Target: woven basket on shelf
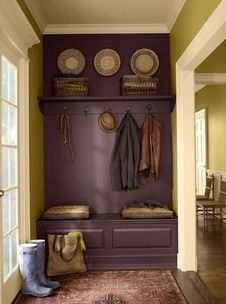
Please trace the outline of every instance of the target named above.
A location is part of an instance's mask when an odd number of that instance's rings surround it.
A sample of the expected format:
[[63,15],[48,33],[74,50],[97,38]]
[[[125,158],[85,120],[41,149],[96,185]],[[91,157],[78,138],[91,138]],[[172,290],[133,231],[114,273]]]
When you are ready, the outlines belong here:
[[135,75],[126,75],[122,77],[121,92],[122,95],[131,96],[147,96],[154,95],[156,94],[158,78],[147,77],[143,77]]
[[54,78],[54,86],[55,96],[81,96],[88,95],[88,78],[68,78],[64,77],[66,78]]

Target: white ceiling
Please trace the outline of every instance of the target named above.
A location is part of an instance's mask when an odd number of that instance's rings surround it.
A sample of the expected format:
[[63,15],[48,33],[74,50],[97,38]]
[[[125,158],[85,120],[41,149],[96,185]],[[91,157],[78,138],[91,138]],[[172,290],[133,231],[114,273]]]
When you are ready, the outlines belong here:
[[74,33],[115,32],[131,32],[158,33],[170,31],[186,0],[101,0],[25,0],[27,5],[39,26],[44,33]]

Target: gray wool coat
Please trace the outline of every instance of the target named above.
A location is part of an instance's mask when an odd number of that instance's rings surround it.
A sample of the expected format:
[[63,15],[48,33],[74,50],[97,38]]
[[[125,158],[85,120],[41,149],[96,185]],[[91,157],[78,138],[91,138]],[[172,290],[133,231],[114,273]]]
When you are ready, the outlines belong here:
[[134,118],[130,113],[126,113],[118,128],[116,132],[116,137],[112,155],[110,168],[112,185],[112,189],[116,191],[125,190],[130,190],[134,189],[138,187],[138,174],[140,154],[140,133],[139,128]]

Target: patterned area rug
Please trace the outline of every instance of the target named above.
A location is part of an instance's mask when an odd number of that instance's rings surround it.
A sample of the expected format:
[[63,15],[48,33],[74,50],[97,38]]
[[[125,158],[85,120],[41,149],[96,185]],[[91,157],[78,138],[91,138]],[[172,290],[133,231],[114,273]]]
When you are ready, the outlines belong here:
[[60,289],[50,297],[46,298],[40,298],[35,300],[35,304],[183,304],[187,303],[170,271],[110,271],[106,272],[91,272],[80,274],[70,275],[58,277],[58,279],[62,284]]

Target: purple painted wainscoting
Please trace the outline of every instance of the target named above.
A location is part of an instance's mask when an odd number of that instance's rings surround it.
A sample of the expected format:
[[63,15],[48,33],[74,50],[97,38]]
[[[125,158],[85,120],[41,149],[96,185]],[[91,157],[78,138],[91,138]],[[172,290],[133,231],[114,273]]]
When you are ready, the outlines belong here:
[[87,249],[85,253],[86,262],[88,270],[105,269],[136,269],[159,268],[175,268],[177,260],[177,218],[161,219],[123,219],[117,214],[104,214],[100,215],[93,215],[91,219],[83,220],[44,220],[40,219],[37,223],[38,238],[45,238],[47,234],[65,234],[73,230],[79,229],[83,234]]

